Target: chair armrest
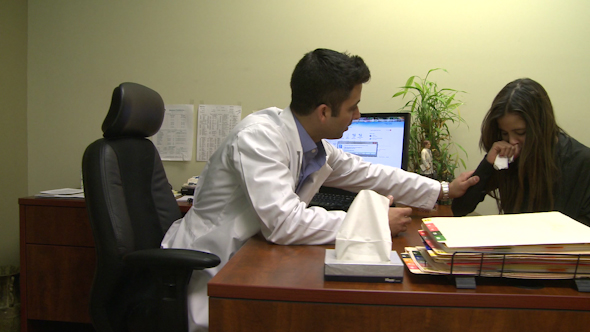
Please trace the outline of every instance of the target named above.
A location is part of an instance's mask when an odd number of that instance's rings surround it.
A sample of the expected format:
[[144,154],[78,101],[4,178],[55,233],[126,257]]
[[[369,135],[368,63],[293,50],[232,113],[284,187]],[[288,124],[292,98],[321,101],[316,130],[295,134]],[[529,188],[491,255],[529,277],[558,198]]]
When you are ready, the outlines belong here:
[[194,270],[201,270],[214,267],[220,264],[220,258],[214,254],[188,249],[171,249],[157,248],[136,251],[123,256],[123,262],[144,280],[134,280],[139,283],[147,282],[148,286],[141,292],[145,299],[141,301],[141,307],[127,317],[129,326],[136,327],[131,331],[188,331],[187,288]]
[[213,254],[189,249],[169,249],[160,248],[156,249],[150,249],[135,251],[124,256],[123,260],[130,265],[138,267],[157,268],[183,269],[190,270],[199,270],[214,267],[220,264],[220,260],[218,256]]

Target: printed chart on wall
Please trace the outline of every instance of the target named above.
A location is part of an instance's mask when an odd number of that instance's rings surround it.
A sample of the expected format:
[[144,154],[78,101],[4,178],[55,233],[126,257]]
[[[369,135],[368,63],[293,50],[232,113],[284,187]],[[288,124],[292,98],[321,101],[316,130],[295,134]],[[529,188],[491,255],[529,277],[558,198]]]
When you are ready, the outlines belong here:
[[207,161],[234,127],[241,119],[242,107],[237,105],[199,105],[198,109],[197,138],[197,152],[196,161]]
[[185,104],[181,105],[165,105],[165,114],[162,126],[156,135],[152,139],[162,160],[169,161],[188,161],[192,159],[193,143],[194,131],[193,127],[194,119],[194,105],[190,104]]

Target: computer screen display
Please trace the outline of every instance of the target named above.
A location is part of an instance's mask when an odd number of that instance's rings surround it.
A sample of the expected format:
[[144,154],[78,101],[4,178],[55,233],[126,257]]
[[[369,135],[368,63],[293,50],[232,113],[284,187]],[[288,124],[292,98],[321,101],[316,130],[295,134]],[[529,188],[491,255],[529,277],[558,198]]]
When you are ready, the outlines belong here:
[[327,141],[336,147],[345,151],[359,156],[368,162],[383,164],[407,170],[407,160],[408,144],[410,125],[410,113],[367,113],[362,115],[359,119],[353,121],[341,139],[328,139]]

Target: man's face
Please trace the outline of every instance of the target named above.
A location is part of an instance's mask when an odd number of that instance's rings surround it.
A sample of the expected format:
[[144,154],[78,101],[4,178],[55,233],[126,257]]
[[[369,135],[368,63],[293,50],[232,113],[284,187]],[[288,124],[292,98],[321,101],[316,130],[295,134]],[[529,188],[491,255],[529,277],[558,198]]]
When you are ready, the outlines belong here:
[[358,105],[361,99],[362,84],[358,84],[353,89],[350,94],[349,98],[344,101],[341,105],[339,115],[335,117],[331,116],[328,120],[326,130],[326,138],[331,139],[337,139],[342,137],[344,132],[346,131],[353,120],[360,118],[360,111]]

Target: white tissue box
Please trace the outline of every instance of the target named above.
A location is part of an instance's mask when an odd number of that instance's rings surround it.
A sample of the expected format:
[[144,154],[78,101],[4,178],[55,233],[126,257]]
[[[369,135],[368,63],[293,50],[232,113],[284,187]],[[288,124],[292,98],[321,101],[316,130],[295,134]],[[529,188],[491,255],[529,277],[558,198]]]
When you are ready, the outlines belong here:
[[329,281],[373,282],[398,283],[403,281],[404,266],[399,256],[396,251],[392,251],[390,255],[391,262],[372,262],[350,261],[337,261],[335,249],[326,249],[325,257],[324,276],[324,280]]

